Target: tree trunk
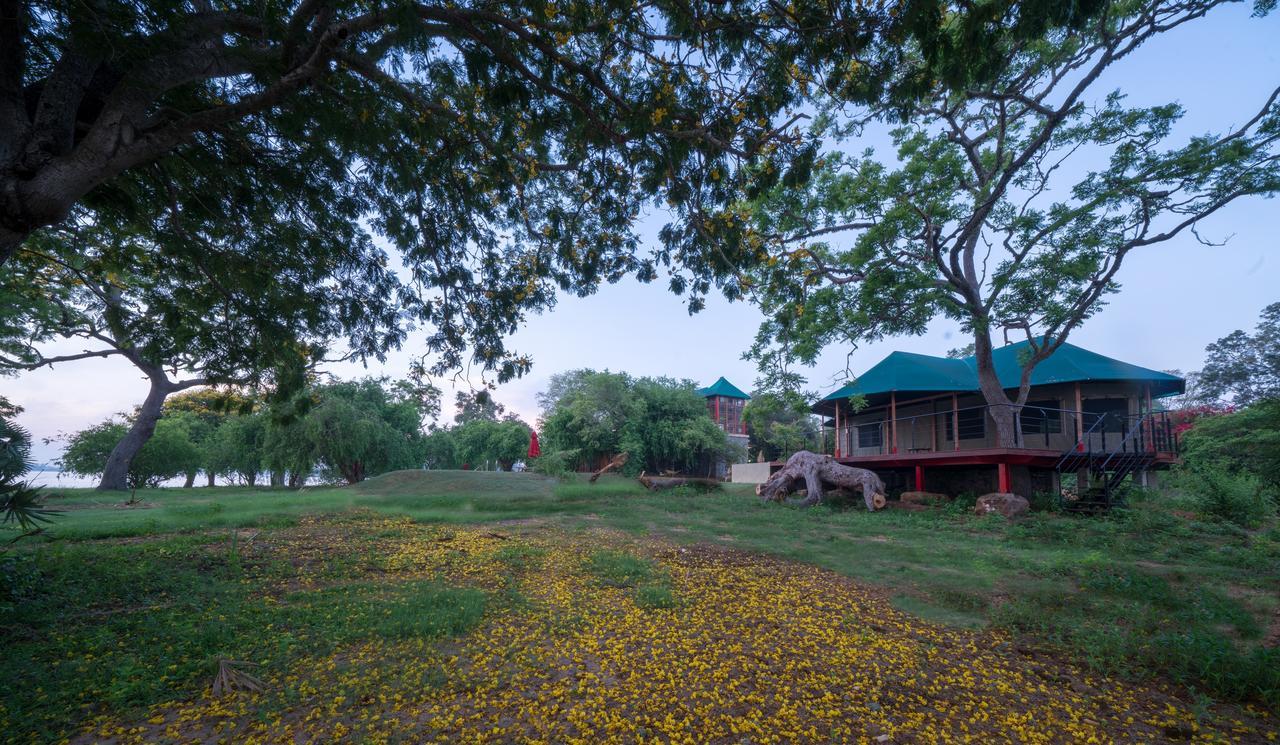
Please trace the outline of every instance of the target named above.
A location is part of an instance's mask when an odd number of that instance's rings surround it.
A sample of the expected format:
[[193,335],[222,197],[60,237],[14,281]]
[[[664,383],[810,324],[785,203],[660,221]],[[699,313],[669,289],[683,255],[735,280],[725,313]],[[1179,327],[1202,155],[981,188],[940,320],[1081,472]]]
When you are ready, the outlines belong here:
[[195,480],[197,473],[193,471],[187,473],[183,488],[193,488]]
[[720,490],[723,483],[713,478],[685,477],[649,476],[642,472],[638,479],[639,483],[650,491],[658,491],[683,486],[691,486],[703,491]]
[[865,504],[870,512],[885,506],[885,486],[880,478],[872,471],[839,464],[830,456],[804,451],[800,451],[791,456],[783,467],[757,488],[757,492],[764,501],[782,501],[803,482],[806,489],[806,497],[797,504],[806,507],[819,503],[823,498],[825,486],[862,491]]
[[211,487],[215,486],[215,481],[216,475],[212,472],[206,472],[207,480],[207,486]]
[[289,488],[300,488],[304,482],[304,475],[299,471],[296,470],[289,472],[288,482]]
[[252,487],[256,486],[257,474],[253,472],[241,474],[245,480],[247,486]]
[[270,470],[270,485],[273,487],[282,487],[285,482],[285,473],[281,470]]
[[0,267],[13,256],[21,245],[25,237],[13,231],[0,227]]
[[155,374],[149,373],[151,387],[145,400],[128,432],[114,448],[107,461],[98,490],[124,490],[128,488],[127,478],[133,460],[155,431],[156,424],[161,415],[164,401],[172,387],[164,377],[162,371]]
[[975,359],[977,364],[978,382],[996,431],[996,446],[1010,448],[1019,446],[1019,435],[1015,420],[1018,409],[1007,395],[997,375],[992,357],[993,347],[989,333],[984,329],[975,330]]

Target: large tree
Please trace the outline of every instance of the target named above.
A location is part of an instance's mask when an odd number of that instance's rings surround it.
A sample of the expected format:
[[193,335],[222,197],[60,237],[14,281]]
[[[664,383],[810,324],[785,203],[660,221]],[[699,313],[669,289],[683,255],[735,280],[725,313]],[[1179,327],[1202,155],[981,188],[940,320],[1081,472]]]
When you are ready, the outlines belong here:
[[790,391],[756,391],[744,408],[742,416],[747,429],[751,454],[769,461],[783,460],[799,450],[818,450],[818,430],[809,403],[814,397]]
[[[216,219],[191,205],[172,202],[154,206],[150,225],[104,225],[86,219],[48,230],[28,241],[0,276],[0,374],[97,358],[123,358],[139,370],[148,382],[148,394],[102,472],[101,489],[125,489],[130,463],[151,436],[168,395],[198,386],[231,382],[254,387],[272,383],[282,388],[301,378],[303,369],[321,358],[335,337],[342,337],[356,357],[377,356],[402,338],[404,330],[389,305],[399,283],[383,267],[363,260],[379,253],[316,202],[296,202],[286,211],[271,202],[283,190],[266,186],[244,222]],[[352,241],[342,258],[327,253],[334,239]],[[59,341],[80,347],[51,354],[48,344]]]
[[197,473],[202,470],[206,475],[209,487],[215,485],[216,471],[211,462],[219,428],[232,416],[250,414],[254,408],[254,400],[234,390],[208,387],[188,390],[168,397],[163,405],[163,416],[181,412],[192,415],[188,429],[192,441],[201,451],[201,461],[196,468],[187,472],[184,487],[192,487]]
[[[972,335],[980,385],[1002,445],[1017,443],[1016,415],[1028,396],[1030,374],[1117,291],[1120,270],[1131,252],[1196,233],[1197,224],[1243,196],[1274,194],[1280,187],[1280,89],[1258,91],[1258,109],[1234,129],[1175,142],[1171,133],[1183,112],[1176,104],[1139,108],[1126,106],[1124,93],[1096,90],[1103,74],[1157,36],[1197,20],[1224,3],[1220,0],[1107,2],[1101,14],[1080,27],[1054,29],[1042,39],[1008,42],[998,48],[1004,62],[991,80],[956,86],[942,82],[920,101],[873,113],[880,121],[899,122],[892,132],[896,159],[830,152],[820,157],[808,185],[784,183],[722,221],[753,219],[742,241],[767,258],[759,271],[741,273],[728,289],[735,297],[753,292],[768,314],[753,351],[766,373],[784,372],[792,361],[812,362],[823,347],[836,342],[855,344],[893,334],[920,333],[938,315],[953,319]],[[1003,329],[1029,341],[1017,388],[1007,392],[992,366],[993,337]],[[844,99],[835,90],[821,135],[855,134],[869,119],[844,116]]]
[[414,387],[404,382],[391,383],[386,378],[367,378],[355,381],[337,381],[315,387],[311,395],[315,403],[300,422],[303,436],[314,458],[331,477],[339,477],[351,484],[386,471],[418,467],[421,463],[424,415],[438,411],[438,401],[429,402],[416,395]]
[[1206,347],[1206,362],[1197,380],[1204,396],[1210,400],[1226,400],[1237,406],[1247,406],[1267,399],[1280,399],[1280,301],[1265,307],[1253,334],[1238,329]]
[[[154,428],[154,434],[130,462],[126,477],[125,487],[131,489],[157,487],[164,481],[186,473],[190,469],[198,466],[201,456],[200,448],[191,440],[189,427],[194,418],[192,414],[181,413],[161,418]],[[64,471],[82,476],[100,476],[109,465],[117,443],[131,429],[128,423],[110,419],[70,435],[61,462]]]
[[593,465],[616,454],[626,453],[629,457],[625,470],[633,473],[645,470],[653,474],[669,470],[690,471],[740,454],[708,415],[705,400],[696,393],[696,385],[691,381],[666,378],[634,378],[624,373],[600,372],[583,369],[553,375],[547,391],[538,398],[544,409],[541,422],[542,446],[546,452],[573,451],[578,465]]

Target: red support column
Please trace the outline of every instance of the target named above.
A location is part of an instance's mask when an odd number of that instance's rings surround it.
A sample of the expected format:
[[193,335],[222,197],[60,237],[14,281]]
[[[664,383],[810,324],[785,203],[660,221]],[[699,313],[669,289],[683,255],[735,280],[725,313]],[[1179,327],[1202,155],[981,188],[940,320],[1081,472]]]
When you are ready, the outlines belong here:
[[999,484],[998,491],[1002,493],[1009,493],[1011,490],[1011,485],[1009,467],[1007,463],[998,463],[998,480]]
[[925,489],[924,483],[923,468],[921,465],[915,465],[915,491],[924,491]]

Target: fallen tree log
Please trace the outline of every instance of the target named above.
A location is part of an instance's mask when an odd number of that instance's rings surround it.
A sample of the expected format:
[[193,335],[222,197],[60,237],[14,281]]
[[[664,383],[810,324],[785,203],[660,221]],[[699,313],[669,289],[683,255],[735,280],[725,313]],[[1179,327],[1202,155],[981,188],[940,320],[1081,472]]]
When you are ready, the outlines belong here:
[[862,492],[868,510],[873,511],[886,505],[885,487],[881,479],[872,471],[840,464],[831,457],[806,451],[800,451],[791,456],[782,468],[757,488],[757,494],[765,501],[783,502],[791,494],[803,487],[806,491],[805,497],[795,502],[800,506],[807,507],[821,502],[826,489],[840,488]]
[[590,483],[595,483],[601,475],[609,471],[620,468],[628,462],[629,454],[624,452],[617,455],[607,464],[602,468],[593,473],[589,480]]
[[705,491],[721,488],[721,482],[715,479],[696,477],[662,476],[649,476],[642,472],[638,479],[639,483],[650,491],[658,491],[683,486],[692,486]]

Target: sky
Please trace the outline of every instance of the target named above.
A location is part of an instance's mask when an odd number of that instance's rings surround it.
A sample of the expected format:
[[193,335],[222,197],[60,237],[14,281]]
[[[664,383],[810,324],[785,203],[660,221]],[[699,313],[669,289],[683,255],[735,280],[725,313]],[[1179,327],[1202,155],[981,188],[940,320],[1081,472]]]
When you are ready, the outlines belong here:
[[[1123,290],[1069,339],[1074,344],[1148,368],[1196,370],[1204,363],[1204,346],[1236,329],[1252,329],[1262,308],[1280,299],[1280,199],[1238,201],[1202,224],[1200,234],[1226,245],[1207,248],[1189,235],[1131,253],[1119,277]],[[711,297],[704,311],[690,317],[682,300],[669,292],[661,279],[649,286],[630,280],[606,286],[589,298],[562,297],[553,309],[532,317],[512,338],[508,346],[534,358],[532,373],[497,388],[493,397],[533,424],[539,415],[536,396],[555,372],[584,367],[624,371],[636,376],[670,376],[708,385],[721,375],[748,392],[756,376],[753,364],[740,358],[753,339],[761,315],[752,305]],[[1280,79],[1280,12],[1263,19],[1250,18],[1249,3],[1217,10],[1205,19],[1161,36],[1109,71],[1094,89],[1099,97],[1117,87],[1128,94],[1131,106],[1178,102],[1187,110],[1175,137],[1226,130],[1248,119]],[[87,426],[140,404],[148,389],[142,374],[119,358],[87,360],[0,379],[0,392],[26,409],[18,420],[35,434],[34,460],[47,463],[60,455],[62,443],[42,441]],[[847,369],[855,375],[894,350],[940,355],[969,341],[954,323],[939,320],[923,336],[893,338],[855,348],[830,348],[807,374],[810,389],[824,393],[838,386]],[[421,351],[419,334],[383,364],[333,366],[330,371],[345,378],[366,374],[404,377],[411,358]],[[640,230],[651,241],[665,218],[660,213],[647,216]],[[446,416],[450,414],[454,390],[447,379],[443,384]],[[884,148],[883,135],[873,135],[856,146]],[[77,344],[50,345],[48,353],[79,351]]]

